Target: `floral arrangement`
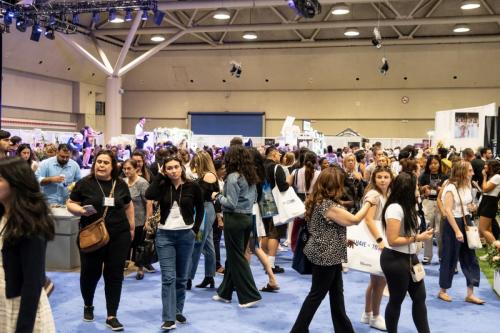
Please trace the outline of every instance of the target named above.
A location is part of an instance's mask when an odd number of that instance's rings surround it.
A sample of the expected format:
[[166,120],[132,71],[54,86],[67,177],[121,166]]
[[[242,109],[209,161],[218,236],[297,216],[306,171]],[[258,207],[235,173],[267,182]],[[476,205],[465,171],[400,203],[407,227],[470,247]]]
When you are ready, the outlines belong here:
[[493,269],[493,270],[498,271],[500,272],[500,252],[495,246],[489,245],[486,247],[487,255],[487,261],[489,264]]

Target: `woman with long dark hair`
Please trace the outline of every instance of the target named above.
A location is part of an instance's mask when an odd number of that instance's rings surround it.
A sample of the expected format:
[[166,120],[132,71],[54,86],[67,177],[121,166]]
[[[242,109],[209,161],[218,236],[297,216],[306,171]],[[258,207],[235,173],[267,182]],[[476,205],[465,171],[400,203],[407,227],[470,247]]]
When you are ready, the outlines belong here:
[[152,179],[151,171],[149,169],[146,162],[146,158],[144,153],[145,152],[136,150],[132,154],[131,158],[136,161],[136,162],[138,166],[138,175],[145,179],[148,183],[151,183]]
[[0,332],[4,333],[33,332],[40,333],[55,332],[55,328],[50,307],[47,296],[43,288],[45,279],[45,256],[47,241],[52,240],[55,234],[54,225],[49,208],[40,189],[39,185],[32,171],[23,159],[17,158],[0,161],[0,246],[2,253],[0,260]]
[[500,251],[500,240],[497,240],[492,230],[492,222],[495,218],[498,210],[498,204],[500,189],[500,162],[496,160],[487,160],[484,169],[482,170],[483,178],[482,186],[483,194],[479,208],[479,229],[482,235],[486,240],[488,244],[492,244]]
[[35,156],[30,145],[28,144],[22,144],[18,146],[17,153],[16,155],[20,157],[27,162],[30,167],[30,169],[34,172],[38,169],[38,164],[35,160]]
[[224,220],[224,236],[227,260],[226,259],[224,279],[213,298],[214,300],[229,303],[232,298],[232,293],[236,289],[240,307],[245,308],[254,306],[261,298],[255,284],[249,264],[245,257],[245,252],[252,228],[252,213],[253,205],[256,201],[256,185],[259,180],[249,151],[238,145],[232,145],[225,156],[227,175],[223,193],[213,193],[213,198],[222,205]]
[[382,251],[380,261],[382,270],[386,279],[390,295],[385,314],[385,321],[388,333],[396,333],[403,300],[408,292],[413,302],[413,309],[412,314],[415,325],[419,333],[430,333],[427,315],[427,309],[425,304],[426,294],[424,280],[414,282],[411,275],[411,265],[418,261],[416,254],[416,242],[425,241],[432,237],[433,230],[431,229],[419,234],[419,225],[416,208],[417,202],[415,192],[417,181],[416,174],[405,172],[401,172],[392,184],[390,197],[389,196],[382,212],[382,224],[388,244]]
[[304,248],[304,253],[311,262],[312,266],[312,282],[311,289],[302,306],[291,332],[296,333],[306,333],[314,315],[325,296],[329,293],[331,315],[335,332],[347,333],[354,332],[352,325],[345,311],[342,274],[342,262],[347,262],[347,250],[346,227],[357,224],[362,220],[374,202],[367,200],[356,216],[350,213],[339,203],[344,192],[344,173],[339,167],[331,167],[322,171],[318,177],[310,194],[307,198],[305,203],[306,209],[305,218],[310,236]]
[[[160,173],[156,176],[146,192],[146,198],[150,200],[159,201],[161,216],[156,236],[156,247],[162,275],[162,330],[170,330],[176,328],[176,321],[182,324],[186,323],[187,319],[183,314],[189,263],[192,255],[194,243],[204,216],[204,205],[202,191],[200,187],[196,182],[188,181],[181,160],[175,156],[170,156],[165,159]],[[150,227],[146,222],[146,228]]]
[[108,243],[103,247],[92,252],[85,253],[80,251],[81,270],[80,275],[80,287],[84,303],[84,321],[94,321],[93,303],[96,287],[102,275],[104,276],[107,313],[106,326],[116,331],[123,330],[123,326],[116,317],[121,295],[123,279],[123,269],[135,231],[134,209],[128,185],[119,176],[120,171],[113,153],[109,150],[101,150],[96,156],[89,175],[77,182],[67,202],[67,209],[75,215],[80,216],[80,227],[83,228],[101,218],[106,210],[105,223],[110,238]]

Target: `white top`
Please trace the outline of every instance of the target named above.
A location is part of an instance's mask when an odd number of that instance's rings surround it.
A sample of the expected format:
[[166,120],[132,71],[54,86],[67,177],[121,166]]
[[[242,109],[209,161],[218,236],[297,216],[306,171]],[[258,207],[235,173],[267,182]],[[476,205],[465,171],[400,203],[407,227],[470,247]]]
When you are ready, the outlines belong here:
[[136,139],[144,140],[144,136],[145,134],[143,126],[141,123],[137,123],[135,129],[135,135]]
[[193,225],[193,224],[189,225],[186,225],[182,216],[179,205],[178,204],[175,200],[171,208],[168,216],[165,222],[165,224],[160,224],[159,223],[158,228],[164,230],[181,230],[192,229]]
[[489,196],[497,197],[500,192],[500,174],[496,174],[487,181],[496,185],[492,190],[488,192],[484,192],[483,194]]
[[[451,192],[453,196],[453,209],[452,207],[453,216],[457,218],[462,218],[463,216],[462,210],[460,206],[460,199],[462,200],[463,207],[463,211],[465,215],[469,215],[470,213],[467,205],[473,202],[472,192],[470,187],[462,188],[457,192],[457,188],[454,184],[448,183],[444,189],[441,198],[444,204],[446,193]],[[460,194],[460,198],[459,197]]]
[[371,189],[371,190],[367,192],[364,198],[364,202],[368,199],[372,198],[376,198],[378,200],[376,204],[376,212],[374,218],[374,220],[381,221],[382,219],[382,213],[383,207],[384,207],[387,200],[384,196],[377,191],[373,189]]
[[[394,219],[400,221],[400,229],[399,236],[405,237],[404,230],[404,213],[403,209],[400,204],[393,203],[387,207],[385,214],[386,221],[389,219]],[[387,245],[387,248],[403,253],[416,254],[416,243],[412,243],[408,245],[397,246],[393,246]],[[415,232],[412,232],[411,236],[415,236]]]
[[311,193],[314,185],[320,173],[320,171],[316,170],[314,171],[314,175],[309,188],[310,189],[306,190],[305,175],[305,167],[303,167],[293,172],[294,176],[294,187],[298,194],[299,193]]

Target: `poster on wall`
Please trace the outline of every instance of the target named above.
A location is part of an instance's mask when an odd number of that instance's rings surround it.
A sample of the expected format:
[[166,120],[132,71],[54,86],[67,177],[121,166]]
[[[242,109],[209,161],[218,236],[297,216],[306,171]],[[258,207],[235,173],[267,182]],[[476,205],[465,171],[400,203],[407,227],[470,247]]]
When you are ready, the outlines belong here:
[[475,112],[471,113],[457,112],[455,114],[454,137],[456,139],[471,138],[475,139],[479,137],[479,113]]

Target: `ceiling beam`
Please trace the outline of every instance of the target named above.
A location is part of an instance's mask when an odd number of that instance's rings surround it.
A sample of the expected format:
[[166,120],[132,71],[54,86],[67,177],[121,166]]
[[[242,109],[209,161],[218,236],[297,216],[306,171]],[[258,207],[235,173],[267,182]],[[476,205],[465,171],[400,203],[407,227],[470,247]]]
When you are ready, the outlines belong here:
[[141,12],[137,12],[132,23],[129,33],[120,52],[119,56],[116,62],[115,66],[113,70],[113,76],[118,77],[119,71],[123,65],[124,62],[127,54],[134,39],[134,37],[137,31],[142,20],[141,19]]
[[[282,22],[287,24],[290,23],[287,19],[279,10],[274,7],[269,7]],[[297,29],[293,29],[293,32],[299,37],[302,42],[303,40],[304,42],[305,38]]]
[[[442,0],[437,0],[436,2],[427,13],[426,12],[425,18],[429,18],[440,5],[442,2]],[[420,29],[421,25],[422,24],[418,25],[412,30],[408,36],[409,38],[413,38],[414,34]]]
[[[439,17],[416,18],[374,20],[373,19],[359,20],[347,20],[339,21],[317,22],[292,23],[284,24],[263,24],[253,25],[249,24],[241,25],[233,25],[201,26],[181,29],[163,28],[146,28],[138,30],[138,34],[176,33],[182,30],[189,34],[209,32],[240,32],[249,30],[258,31],[277,31],[301,29],[329,29],[353,27],[359,27],[357,28],[379,26],[383,27],[398,26],[433,25],[446,24],[451,25],[463,23],[493,23],[500,22],[500,15],[481,15],[478,16]],[[128,29],[103,29],[94,32],[96,36],[109,35],[128,35]]]

